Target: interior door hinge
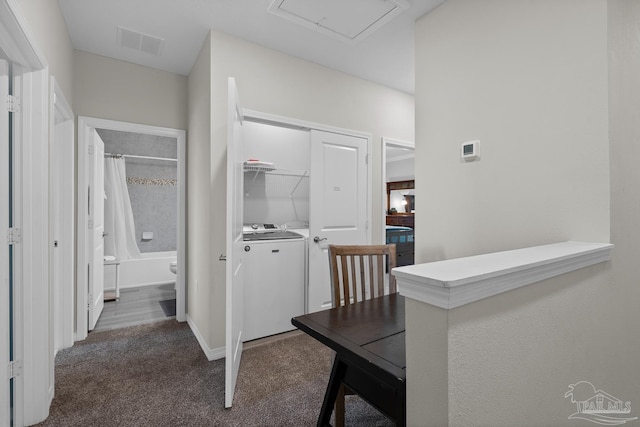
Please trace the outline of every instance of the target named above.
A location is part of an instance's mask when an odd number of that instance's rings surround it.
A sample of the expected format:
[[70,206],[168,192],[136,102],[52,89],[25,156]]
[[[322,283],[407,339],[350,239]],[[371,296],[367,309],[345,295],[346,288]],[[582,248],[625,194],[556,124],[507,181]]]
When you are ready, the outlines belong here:
[[94,221],[92,220],[88,220],[88,229],[93,229],[94,227]]
[[10,361],[8,365],[8,379],[12,379],[22,374],[22,365],[20,361]]
[[369,163],[369,154],[366,154],[365,157],[365,164],[368,165]]
[[19,111],[19,99],[17,96],[11,95],[7,95],[7,110],[12,113],[15,113]]
[[95,146],[93,145],[88,145],[88,154],[90,155],[94,155],[95,150]]
[[9,228],[7,234],[7,241],[9,245],[13,245],[21,242],[21,230],[17,228]]

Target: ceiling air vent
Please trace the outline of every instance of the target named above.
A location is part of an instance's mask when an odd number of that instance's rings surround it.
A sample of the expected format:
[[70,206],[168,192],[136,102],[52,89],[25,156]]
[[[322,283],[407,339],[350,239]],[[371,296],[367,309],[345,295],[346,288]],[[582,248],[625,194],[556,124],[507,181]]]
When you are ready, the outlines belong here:
[[316,31],[344,41],[355,43],[365,38],[401,13],[409,7],[409,3],[405,0],[273,0],[267,10],[271,13]]
[[119,46],[137,50],[157,56],[161,55],[165,40],[161,38],[142,33],[121,27],[117,27],[117,42]]

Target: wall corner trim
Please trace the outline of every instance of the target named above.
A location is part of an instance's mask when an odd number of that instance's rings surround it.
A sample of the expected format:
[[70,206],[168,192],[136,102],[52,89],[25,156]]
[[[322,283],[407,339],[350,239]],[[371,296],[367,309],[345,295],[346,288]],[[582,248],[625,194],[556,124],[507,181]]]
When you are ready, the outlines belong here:
[[225,357],[225,347],[214,348],[210,348],[204,339],[191,317],[187,313],[186,317],[187,323],[192,331],[203,351],[208,360],[211,361],[221,359]]
[[610,260],[611,252],[614,245],[607,243],[597,243],[570,241],[566,242],[440,261],[396,268],[392,272],[396,276],[399,292],[403,296],[445,309],[451,309],[537,282],[592,265]]

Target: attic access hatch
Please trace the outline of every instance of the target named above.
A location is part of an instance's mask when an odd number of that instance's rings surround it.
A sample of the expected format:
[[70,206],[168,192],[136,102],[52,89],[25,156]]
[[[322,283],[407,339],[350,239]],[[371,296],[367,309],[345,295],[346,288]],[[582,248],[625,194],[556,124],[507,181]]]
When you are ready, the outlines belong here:
[[273,0],[268,8],[268,12],[309,28],[313,30],[347,42],[356,43],[368,36],[400,14],[410,6],[406,0],[325,0],[321,1],[315,0]]

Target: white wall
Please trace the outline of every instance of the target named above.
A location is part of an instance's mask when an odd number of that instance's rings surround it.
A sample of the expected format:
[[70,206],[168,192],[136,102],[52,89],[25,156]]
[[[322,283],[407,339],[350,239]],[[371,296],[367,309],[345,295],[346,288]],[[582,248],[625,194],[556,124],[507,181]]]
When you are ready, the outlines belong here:
[[76,115],[178,129],[187,129],[187,77],[93,54],[75,50],[74,61],[74,108]]
[[410,159],[405,159],[393,161],[387,161],[386,168],[386,181],[389,182],[415,179],[415,158],[408,158]]
[[[606,319],[611,331],[611,344],[616,346],[616,350],[603,355],[611,366],[634,366],[640,355],[640,313],[637,303],[640,299],[638,249],[640,230],[638,223],[640,216],[640,192],[636,184],[640,182],[640,170],[637,163],[640,147],[640,86],[639,81],[640,69],[640,4],[637,0],[608,0],[609,55],[609,127],[611,167],[611,238],[616,247],[613,254],[613,281],[606,287],[615,308],[606,312]],[[640,414],[640,392],[637,386],[640,382],[640,369],[610,369],[606,371],[607,390],[632,402],[633,416]]]
[[[226,122],[227,78],[232,75],[237,80],[242,106],[249,109],[293,118],[372,133],[374,144],[371,162],[375,182],[380,180],[381,136],[404,140],[413,140],[413,97],[409,95],[301,60],[221,33],[211,32],[211,102],[212,114],[210,147],[201,147],[210,142],[203,138],[196,141],[190,138],[189,150],[198,150],[203,156],[210,154],[210,169],[202,168],[189,171],[189,216],[207,217],[210,228],[190,229],[189,301],[196,300],[206,306],[211,317],[208,323],[202,325],[202,333],[211,349],[218,349],[224,346],[225,320],[225,271],[223,262],[218,261],[219,255],[225,253],[225,217],[221,202],[226,197]],[[374,185],[372,208],[374,224],[382,221],[379,207],[382,203],[380,185]],[[374,241],[382,238],[376,226],[373,230]],[[209,273],[195,265],[210,265]],[[201,88],[194,82],[195,90],[206,91],[205,85]],[[191,187],[194,181],[199,181],[198,188]],[[194,254],[192,247],[202,249]],[[205,251],[205,240],[210,247]],[[194,290],[196,280],[200,286]]]
[[188,132],[187,155],[187,304],[187,316],[192,329],[197,331],[201,345],[206,352],[211,349],[210,333],[213,316],[209,282],[212,257],[210,236],[213,219],[224,221],[225,216],[224,203],[220,203],[220,207],[212,212],[210,208],[211,180],[210,172],[211,140],[211,102],[212,98],[211,87],[211,62],[210,39],[208,35],[188,78]]
[[[478,1],[453,0],[446,2],[418,22],[416,56],[416,163],[421,165],[415,172],[420,193],[416,199],[418,212],[422,203],[441,202],[442,209],[430,209],[417,218],[417,241],[426,243],[416,249],[416,261],[447,258],[572,239],[605,242],[609,240],[609,172],[607,134],[606,6],[600,1],[563,0],[521,1],[492,0]],[[475,139],[480,140],[481,160],[465,164],[460,159],[460,143]]]
[[[416,163],[422,166],[416,170],[416,259],[423,262],[568,240],[610,241],[610,201],[607,78],[607,3],[596,0],[549,0],[532,2],[524,0],[449,0],[418,21],[416,49]],[[619,309],[622,303],[612,281],[613,262],[565,275],[449,311],[432,308],[407,312],[407,357],[409,425],[422,425],[423,420],[432,420],[434,425],[572,425],[568,417],[577,407],[564,397],[569,385],[584,380],[624,400],[640,401],[635,377],[623,380],[618,367],[631,364],[631,358],[611,349],[629,345],[620,330],[625,328]],[[474,139],[481,140],[481,161],[466,163],[459,158],[460,143]],[[423,327],[426,321],[448,326],[448,335]],[[432,345],[449,347],[446,354]],[[439,209],[421,209],[426,203]]]
[[70,38],[67,32],[66,23],[57,2],[46,0],[17,0],[18,4],[29,24],[29,29],[39,50],[44,54],[48,63],[50,74],[54,76],[64,93],[67,100],[73,108],[73,84],[74,80],[73,69],[73,60],[74,52]]

